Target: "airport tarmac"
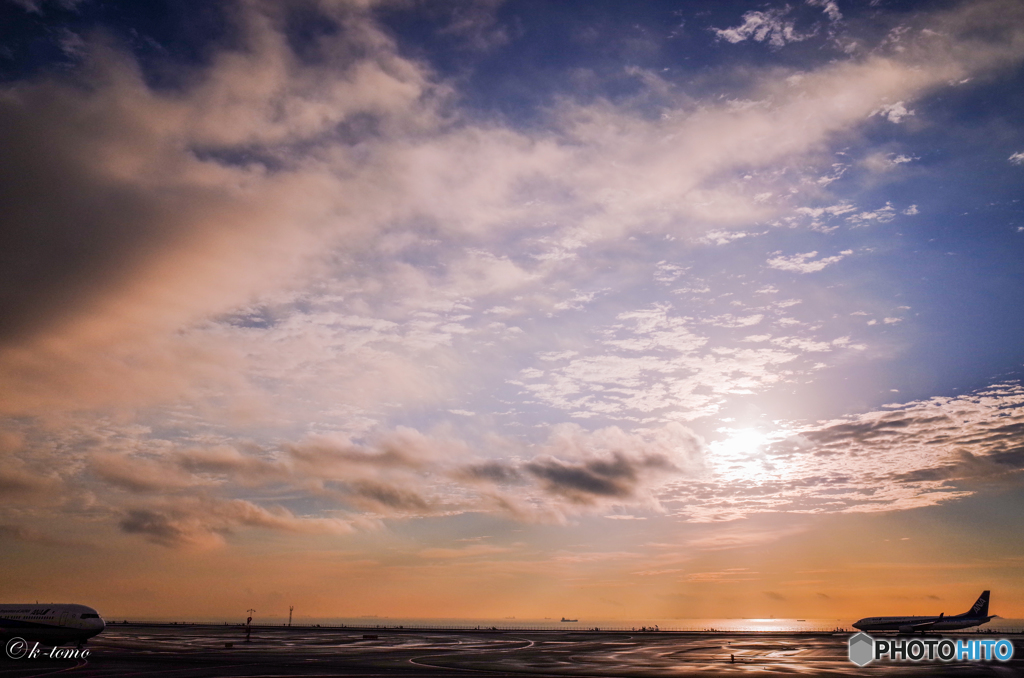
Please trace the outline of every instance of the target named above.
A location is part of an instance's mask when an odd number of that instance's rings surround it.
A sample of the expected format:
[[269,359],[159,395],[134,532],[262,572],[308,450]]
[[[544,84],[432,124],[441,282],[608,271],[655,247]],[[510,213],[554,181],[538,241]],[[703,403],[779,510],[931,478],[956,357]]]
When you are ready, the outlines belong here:
[[794,675],[817,676],[861,675],[914,676],[1024,676],[1024,638],[1014,637],[1015,658],[1009,662],[964,662],[872,663],[861,670],[847,660],[847,634],[663,633],[423,631],[387,629],[321,628],[254,628],[251,643],[246,643],[242,626],[111,626],[87,644],[90,654],[86,660],[51,660],[43,657],[0,661],[0,676],[23,678],[60,675],[117,677],[158,676],[162,678],[317,676],[433,678],[444,676],[623,676],[698,676]]

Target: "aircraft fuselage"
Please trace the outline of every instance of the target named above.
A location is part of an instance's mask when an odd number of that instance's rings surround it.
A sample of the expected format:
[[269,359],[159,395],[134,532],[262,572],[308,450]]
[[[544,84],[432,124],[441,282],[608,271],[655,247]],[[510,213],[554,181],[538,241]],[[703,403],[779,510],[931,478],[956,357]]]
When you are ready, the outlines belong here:
[[968,612],[947,617],[943,614],[936,616],[874,617],[861,619],[852,625],[860,631],[896,631],[902,633],[908,633],[930,631],[951,631],[974,627],[988,622],[994,617],[988,614],[990,595],[990,591],[986,590],[980,596]]
[[878,617],[862,619],[852,625],[860,631],[895,631],[902,632],[925,631],[946,631],[959,630],[981,625],[988,622],[993,617],[971,618],[928,616],[911,616],[907,617]]
[[103,631],[106,624],[95,609],[83,605],[71,604],[0,604],[0,636],[7,638],[20,637],[26,640],[38,641],[55,645],[71,642],[83,642]]

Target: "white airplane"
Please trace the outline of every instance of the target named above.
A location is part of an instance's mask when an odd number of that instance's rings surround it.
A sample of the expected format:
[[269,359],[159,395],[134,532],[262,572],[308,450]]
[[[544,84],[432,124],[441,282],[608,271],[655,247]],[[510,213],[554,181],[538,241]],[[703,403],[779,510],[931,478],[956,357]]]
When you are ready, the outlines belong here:
[[95,609],[83,605],[71,604],[2,604],[0,608],[0,636],[7,638],[20,637],[24,639],[45,642],[56,646],[70,642],[77,642],[81,644],[104,630],[106,624]]
[[908,633],[930,631],[946,631],[963,629],[984,624],[996,616],[988,614],[990,591],[985,590],[969,611],[958,615],[945,617],[943,613],[937,616],[879,617],[865,618],[858,621],[852,625],[860,631],[897,631],[901,633]]

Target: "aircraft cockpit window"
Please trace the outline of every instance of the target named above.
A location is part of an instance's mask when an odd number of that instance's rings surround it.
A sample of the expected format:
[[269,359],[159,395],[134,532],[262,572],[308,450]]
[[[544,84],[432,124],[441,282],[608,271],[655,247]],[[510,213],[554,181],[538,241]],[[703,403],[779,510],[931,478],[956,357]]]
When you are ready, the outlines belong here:
[[95,618],[99,618],[99,615],[94,613],[83,613],[80,618],[83,619]]

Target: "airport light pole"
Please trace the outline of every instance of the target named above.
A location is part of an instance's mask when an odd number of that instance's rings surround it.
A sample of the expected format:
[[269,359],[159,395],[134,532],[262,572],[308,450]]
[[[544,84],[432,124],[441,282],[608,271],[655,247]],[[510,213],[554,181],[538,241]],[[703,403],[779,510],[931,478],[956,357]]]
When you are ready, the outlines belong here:
[[246,631],[247,629],[246,638],[246,643],[250,642],[251,632],[251,628],[252,616],[255,612],[254,608],[247,610],[248,616],[246,624]]
[[294,608],[292,604],[290,607],[289,605],[289,619],[288,626],[291,627],[292,623],[292,615]]

